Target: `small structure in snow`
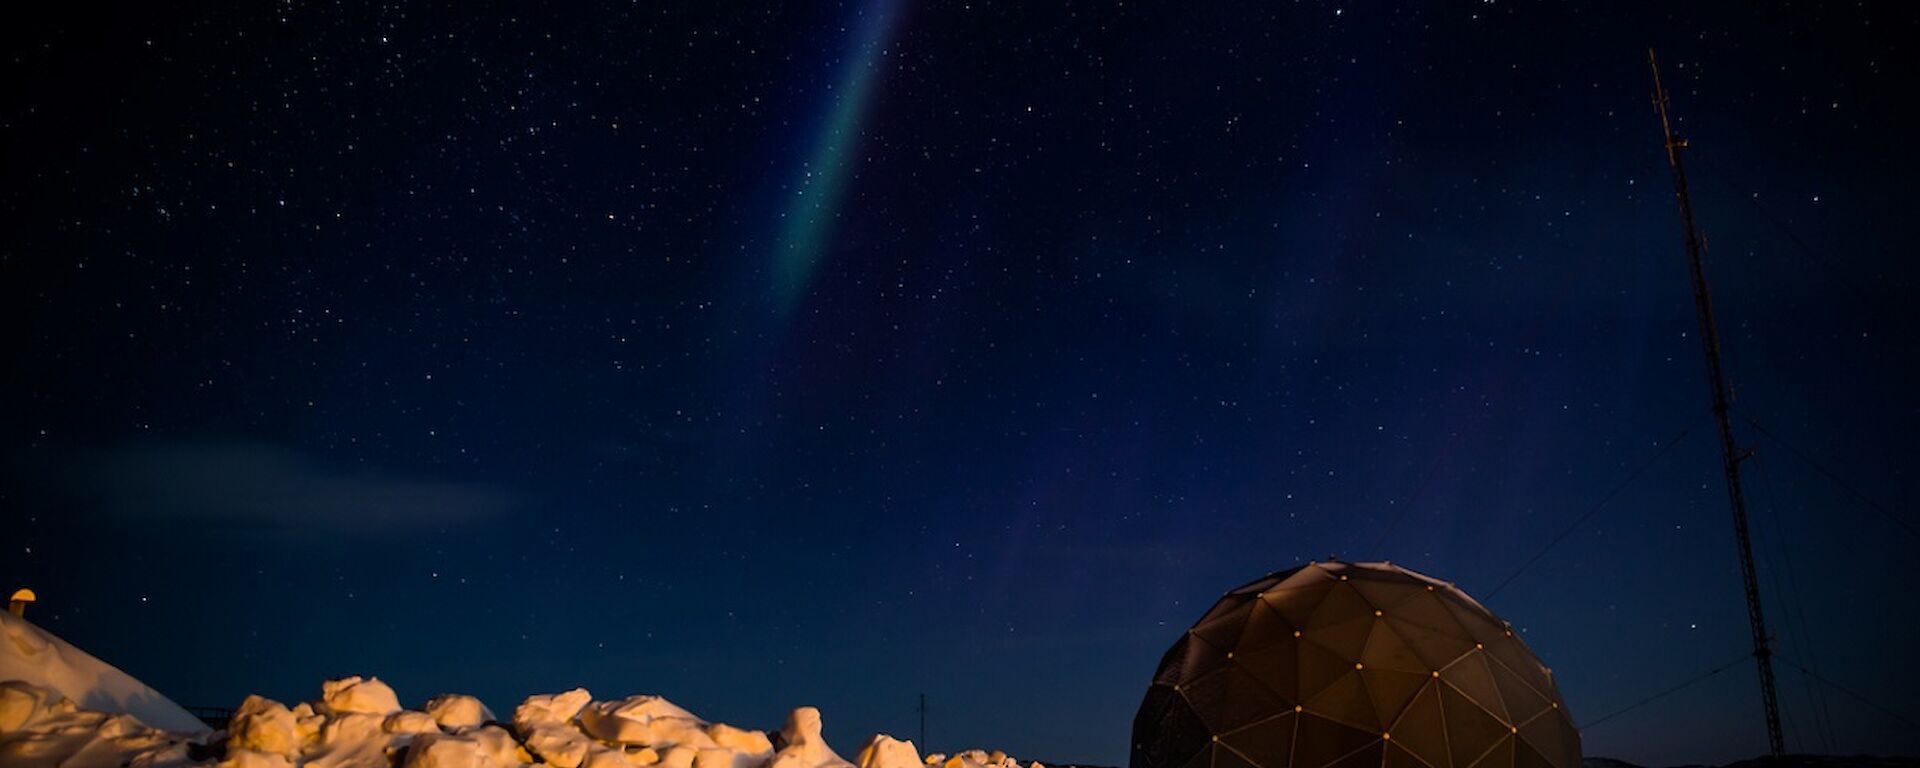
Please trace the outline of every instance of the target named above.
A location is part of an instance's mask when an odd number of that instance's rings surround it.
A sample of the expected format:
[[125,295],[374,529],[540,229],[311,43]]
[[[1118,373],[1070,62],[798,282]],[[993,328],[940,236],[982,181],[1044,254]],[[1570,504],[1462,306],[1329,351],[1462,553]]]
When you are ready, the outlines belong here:
[[9,612],[15,616],[24,617],[24,612],[28,604],[36,602],[38,596],[29,588],[20,588],[10,597]]

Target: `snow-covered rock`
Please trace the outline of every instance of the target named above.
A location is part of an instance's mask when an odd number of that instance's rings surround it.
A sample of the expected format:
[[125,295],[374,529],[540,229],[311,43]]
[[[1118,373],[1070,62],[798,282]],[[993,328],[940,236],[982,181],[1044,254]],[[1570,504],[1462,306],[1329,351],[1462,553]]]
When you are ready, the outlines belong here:
[[765,768],[775,754],[771,741],[763,731],[741,729],[720,723],[708,726],[707,735],[718,747],[731,753],[730,768]]
[[707,731],[708,724],[684,709],[659,696],[641,695],[613,701],[597,702],[581,709],[578,716],[582,732],[602,741],[661,748],[683,746],[698,750],[718,747]]
[[475,727],[494,719],[494,714],[472,695],[449,694],[435,697],[427,702],[424,709],[442,728],[453,730]]
[[286,756],[230,747],[226,756],[217,763],[218,768],[293,768],[293,764]]
[[591,694],[583,688],[577,688],[563,693],[529,696],[515,710],[512,722],[517,730],[526,730],[535,725],[546,724],[564,725],[572,721],[582,708],[591,702]]
[[622,748],[602,746],[591,750],[580,768],[633,768],[633,764],[629,760],[627,753]]
[[339,712],[330,716],[320,731],[318,743],[303,755],[302,765],[311,768],[343,768],[390,765],[389,756],[395,747],[394,740],[383,728],[385,717],[379,714],[360,712]]
[[823,738],[822,718],[818,708],[806,706],[791,711],[781,732],[784,747],[777,752],[770,763],[770,768],[853,768],[852,764],[835,753]]
[[857,768],[921,768],[922,762],[913,742],[897,740],[886,734],[874,734],[858,754]]
[[534,762],[532,756],[510,732],[496,725],[487,725],[467,731],[464,735],[473,739],[480,744],[482,752],[487,755],[493,765],[501,768]]
[[360,713],[386,716],[402,710],[394,691],[376,677],[363,679],[357,675],[324,682],[322,702],[330,713]]
[[585,759],[588,753],[595,745],[592,740],[575,728],[563,724],[545,723],[522,730],[520,734],[526,748],[545,763],[563,768],[577,768]]
[[682,746],[675,746],[665,750],[656,764],[659,768],[692,768],[694,761],[697,756],[697,751],[690,747]]
[[229,749],[248,751],[291,757],[298,754],[311,734],[303,732],[293,712],[281,703],[255,695],[250,695],[235,712],[228,725]]
[[578,768],[586,758],[594,742],[580,731],[575,721],[581,710],[591,703],[591,694],[582,687],[562,693],[530,696],[516,708],[513,718],[513,727],[527,750],[547,763],[564,768]]
[[312,703],[302,702],[290,708],[295,720],[297,732],[303,743],[313,743],[318,737],[319,733],[326,723],[326,715],[315,711]]
[[412,742],[408,749],[402,768],[502,768],[479,739],[468,736],[435,732],[421,735]]
[[387,717],[383,723],[383,728],[387,733],[408,735],[440,732],[440,726],[433,717],[424,712],[403,710]]

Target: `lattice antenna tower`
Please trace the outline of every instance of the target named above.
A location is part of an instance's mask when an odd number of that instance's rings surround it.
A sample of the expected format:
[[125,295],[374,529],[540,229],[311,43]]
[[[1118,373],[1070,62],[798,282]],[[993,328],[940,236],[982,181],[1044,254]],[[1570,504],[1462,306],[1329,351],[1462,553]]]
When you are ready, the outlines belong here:
[[1720,342],[1708,284],[1703,265],[1705,242],[1696,225],[1690,198],[1682,151],[1690,146],[1685,139],[1675,136],[1669,116],[1669,96],[1662,84],[1653,50],[1647,51],[1654,84],[1653,103],[1663,131],[1665,149],[1674,180],[1674,186],[1685,235],[1685,246],[1712,394],[1712,408],[1719,434],[1725,481],[1731,507],[1752,634],[1753,652],[1759,675],[1770,751],[1776,759],[1785,753],[1771,658],[1772,654],[1758,587],[1740,468],[1741,464],[1752,452],[1740,450],[1735,443],[1729,419],[1730,394],[1722,366]]

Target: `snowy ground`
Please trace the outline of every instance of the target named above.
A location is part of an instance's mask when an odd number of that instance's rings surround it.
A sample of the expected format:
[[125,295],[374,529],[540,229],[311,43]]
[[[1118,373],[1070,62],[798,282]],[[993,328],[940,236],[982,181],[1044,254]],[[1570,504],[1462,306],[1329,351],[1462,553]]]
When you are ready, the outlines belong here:
[[876,733],[849,762],[823,741],[821,714],[811,706],[794,709],[777,735],[705,721],[661,697],[645,695],[595,701],[585,689],[528,697],[504,723],[472,696],[439,695],[417,709],[403,709],[392,689],[377,679],[348,678],[325,682],[320,699],[289,706],[257,696],[247,698],[224,730],[171,731],[150,727],[134,716],[85,709],[53,689],[19,681],[0,682],[0,766],[131,766],[135,768],[206,765],[248,768],[395,766],[407,768],[498,768],[539,763],[565,768],[917,768],[1021,768],[1003,753],[978,751],[921,758],[913,744]]
[[658,696],[643,695],[597,701],[584,689],[526,698],[504,723],[472,696],[443,694],[415,709],[404,709],[394,691],[378,679],[353,677],[324,682],[319,699],[290,706],[254,695],[241,704],[226,727],[213,730],[150,687],[20,617],[0,614],[0,767],[161,768],[201,765],[267,768],[314,767],[499,768],[538,763],[564,768],[946,768],[1022,768],[1004,753],[979,751],[921,758],[913,744],[878,734],[868,739],[850,763],[823,741],[821,714],[811,706],[794,709],[777,735],[708,722]]

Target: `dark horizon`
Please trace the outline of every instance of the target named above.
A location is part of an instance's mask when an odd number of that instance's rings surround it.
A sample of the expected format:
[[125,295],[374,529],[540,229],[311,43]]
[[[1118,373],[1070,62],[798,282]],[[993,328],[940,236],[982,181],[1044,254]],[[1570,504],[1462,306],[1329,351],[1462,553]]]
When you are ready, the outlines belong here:
[[[0,588],[38,591],[30,619],[189,706],[235,706],[248,693],[304,701],[330,676],[379,675],[409,704],[456,691],[508,712],[524,696],[584,686],[601,698],[656,692],[712,720],[769,729],[793,706],[818,705],[842,755],[875,730],[915,738],[918,695],[929,696],[930,752],[977,748],[1124,767],[1131,720],[1159,656],[1226,588],[1315,559],[1386,560],[1454,582],[1523,632],[1582,725],[1741,656],[1750,641],[1679,227],[1645,59],[1656,47],[1689,155],[1742,448],[1790,751],[1908,755],[1912,594],[1884,572],[1914,548],[1914,233],[1918,6],[1461,3],[1422,8],[1317,2],[1169,8],[863,0],[777,9],[695,4],[423,8],[359,2],[205,10],[33,7],[5,29],[0,295],[13,314],[0,496],[8,515]],[[1586,732],[1585,752],[1647,765],[1732,762],[1766,752],[1750,662]],[[1619,487],[1606,505],[1517,577],[1515,570]]]

